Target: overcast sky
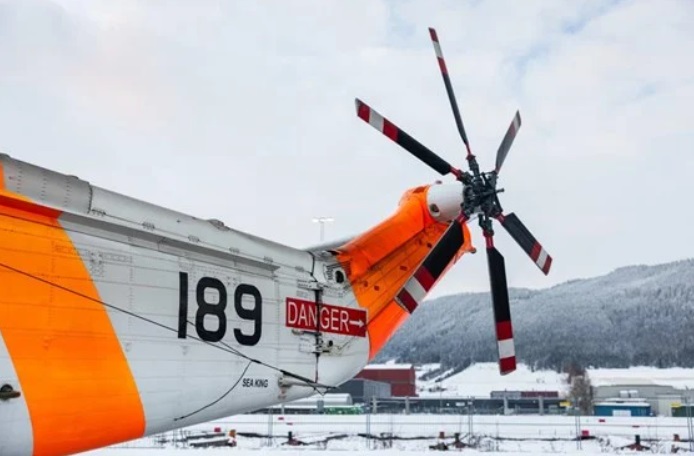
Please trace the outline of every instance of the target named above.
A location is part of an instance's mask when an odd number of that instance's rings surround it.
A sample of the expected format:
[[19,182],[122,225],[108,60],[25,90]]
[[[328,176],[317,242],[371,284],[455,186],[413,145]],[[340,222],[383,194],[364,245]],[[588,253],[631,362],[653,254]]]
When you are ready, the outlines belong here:
[[[91,183],[200,217],[221,219],[229,226],[301,248],[319,242],[319,227],[310,220],[316,216],[333,216],[336,221],[326,226],[327,240],[360,233],[392,213],[406,188],[435,181],[437,174],[355,117],[354,97],[361,98],[448,160],[464,167],[464,150],[456,129],[426,28],[433,25],[438,31],[471,145],[484,169],[492,169],[495,152],[516,109],[520,109],[523,125],[505,164],[500,182],[504,210],[516,212],[554,257],[553,271],[545,278],[499,226],[497,245],[506,258],[509,285],[541,288],[571,279],[602,274],[626,264],[655,264],[694,256],[690,201],[694,188],[694,3],[690,0],[594,1],[381,1],[85,1],[0,1],[0,150],[14,157],[86,179]],[[486,260],[482,248],[477,255],[465,257],[431,295],[488,289]],[[474,226],[475,244],[485,246],[479,229]]]

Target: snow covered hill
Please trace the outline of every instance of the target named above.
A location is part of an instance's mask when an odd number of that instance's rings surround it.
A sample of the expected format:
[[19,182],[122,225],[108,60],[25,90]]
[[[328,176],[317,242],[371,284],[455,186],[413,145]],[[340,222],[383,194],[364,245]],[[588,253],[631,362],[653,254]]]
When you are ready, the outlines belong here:
[[453,375],[442,378],[434,378],[428,381],[418,380],[417,384],[419,397],[457,396],[464,397],[490,397],[492,391],[555,391],[564,397],[568,392],[567,376],[551,370],[537,370],[533,372],[525,364],[520,364],[515,372],[511,375],[501,376],[496,363],[477,363]]
[[[571,281],[543,290],[511,289],[510,293],[517,354],[520,360],[535,369],[546,368],[561,370],[568,362],[575,361],[585,366],[622,367],[641,365],[662,367],[677,366],[694,367],[694,259],[653,266],[635,266],[620,268],[605,276]],[[467,293],[444,297],[424,302],[384,348],[375,362],[393,359],[411,363],[441,363],[443,369],[460,370],[474,363],[496,360],[496,346],[489,293]]]
[[[455,374],[450,370],[440,370],[440,364],[435,363],[416,366],[418,396],[423,397],[489,397],[493,391],[557,391],[563,398],[569,391],[566,373],[540,369],[532,370],[525,364],[519,364],[517,370],[509,375],[501,376],[496,363],[476,363]],[[657,385],[670,386],[680,389],[694,389],[694,368],[682,368],[678,367],[660,368],[645,366],[632,366],[628,368],[589,368],[585,370],[593,386],[618,385]]]

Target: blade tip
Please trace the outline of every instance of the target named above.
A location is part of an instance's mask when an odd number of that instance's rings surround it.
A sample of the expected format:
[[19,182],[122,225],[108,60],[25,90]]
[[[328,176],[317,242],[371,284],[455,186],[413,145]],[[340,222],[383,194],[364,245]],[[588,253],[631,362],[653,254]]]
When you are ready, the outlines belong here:
[[500,375],[507,375],[515,371],[517,367],[515,355],[513,357],[501,359],[500,358],[499,362]]
[[546,260],[545,266],[542,270],[545,275],[547,275],[549,274],[552,263],[553,260],[551,256],[548,255],[547,262]]
[[431,39],[434,41],[438,42],[437,32],[436,31],[433,27],[429,27],[429,31]]
[[355,97],[355,103],[356,113],[358,117],[368,123],[370,116],[370,108],[363,102],[359,99]]

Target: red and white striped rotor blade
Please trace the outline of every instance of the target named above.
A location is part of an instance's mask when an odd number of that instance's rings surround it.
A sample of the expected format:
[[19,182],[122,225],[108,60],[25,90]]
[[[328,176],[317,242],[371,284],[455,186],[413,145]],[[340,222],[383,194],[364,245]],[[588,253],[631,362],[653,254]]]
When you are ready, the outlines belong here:
[[412,137],[361,100],[357,98],[355,101],[357,116],[387,137],[438,172],[442,175],[453,173],[456,177],[460,177],[461,171],[455,168],[435,153]]
[[463,229],[462,225],[467,219],[461,215],[451,223],[446,231],[422,262],[413,275],[395,297],[396,302],[410,314],[414,311],[433,287],[456,254],[463,245],[464,241]]
[[495,172],[498,174],[506,158],[521,125],[521,120],[519,111],[517,111],[497,151]]
[[544,248],[537,240],[514,213],[496,216],[497,218],[512,237],[520,246],[542,272],[546,275],[548,274],[552,263],[552,258]]
[[471,156],[472,154],[469,142],[462,120],[455,95],[453,90],[448,71],[442,51],[438,36],[436,30],[433,28],[429,28],[430,35],[446,90],[459,133],[466,147],[468,156]]
[[494,246],[492,234],[485,234],[489,273],[496,334],[497,339],[498,359],[499,367],[501,375],[505,375],[512,372],[516,369],[516,361],[515,348],[511,318],[510,307],[505,269],[505,262],[503,257]]

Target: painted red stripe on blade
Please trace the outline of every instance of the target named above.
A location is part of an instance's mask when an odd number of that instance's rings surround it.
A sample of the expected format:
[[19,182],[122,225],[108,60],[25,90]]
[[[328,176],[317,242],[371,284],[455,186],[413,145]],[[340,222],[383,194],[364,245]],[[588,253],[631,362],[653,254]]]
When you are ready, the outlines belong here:
[[485,235],[486,247],[487,249],[491,249],[495,247],[494,246],[493,238],[494,237]]
[[499,360],[499,364],[501,373],[503,374],[511,372],[515,370],[516,368],[516,358],[514,355],[513,357],[503,358]]
[[499,322],[496,324],[497,338],[499,341],[513,338],[512,325],[510,320],[507,321]]
[[391,122],[384,118],[383,123],[383,134],[389,138],[394,141],[397,141],[398,132],[398,128],[394,126]]
[[363,119],[364,121],[369,122],[370,114],[370,108],[366,105],[363,103],[359,103],[358,110],[357,114],[359,118]]
[[420,267],[416,272],[414,276],[418,281],[424,289],[427,293],[433,286],[435,281],[434,277],[431,274],[425,267]]
[[431,39],[434,41],[438,42],[438,39],[436,31],[432,28],[429,29]]
[[552,257],[548,256],[547,255],[547,260],[546,260],[544,265],[542,268],[543,274],[544,272],[546,276],[547,275],[550,269],[552,262]]
[[542,248],[540,244],[536,242],[535,242],[530,253],[531,258],[533,261],[537,261],[541,252]]
[[440,68],[440,69],[442,73],[447,75],[448,73],[447,68],[445,62],[443,58],[437,58]]
[[418,304],[415,299],[411,296],[407,290],[403,289],[398,295],[398,300],[405,306],[407,310],[411,313],[417,308]]

